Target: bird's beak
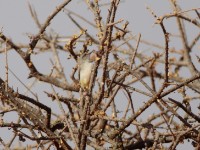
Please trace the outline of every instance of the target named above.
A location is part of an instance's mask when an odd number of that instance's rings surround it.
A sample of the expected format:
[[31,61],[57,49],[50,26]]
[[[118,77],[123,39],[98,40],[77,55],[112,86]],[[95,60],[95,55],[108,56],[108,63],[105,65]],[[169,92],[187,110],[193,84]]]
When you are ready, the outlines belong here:
[[99,58],[96,53],[91,53],[90,55],[90,59],[93,63],[95,60],[95,62],[99,60],[100,60],[100,56]]

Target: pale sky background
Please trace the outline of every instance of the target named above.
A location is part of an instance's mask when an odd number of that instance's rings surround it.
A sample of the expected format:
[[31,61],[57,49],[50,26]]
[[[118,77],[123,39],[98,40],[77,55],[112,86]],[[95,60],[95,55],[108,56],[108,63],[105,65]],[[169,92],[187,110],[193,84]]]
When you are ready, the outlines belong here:
[[[16,43],[28,43],[30,40],[27,34],[31,34],[34,35],[38,33],[38,29],[30,15],[28,7],[28,2],[34,7],[38,15],[38,17],[41,23],[45,22],[46,18],[52,13],[56,6],[63,2],[62,0],[0,0],[0,27],[5,35],[10,38],[12,38],[12,41]],[[121,4],[120,4],[116,20],[123,18],[126,22],[127,19],[130,23],[128,28],[132,33],[134,35],[141,33],[143,39],[165,46],[164,45],[163,37],[163,34],[159,26],[154,24],[155,19],[153,17],[146,8],[146,6],[150,6],[159,17],[165,14],[172,12],[170,5],[169,0],[127,0]],[[53,20],[47,30],[48,31],[52,29],[61,35],[66,36],[74,34],[79,32],[79,30],[68,18],[65,12],[61,11]],[[24,84],[29,84],[34,80],[32,79],[26,80],[29,72],[24,63],[20,58],[14,51],[9,51],[9,66],[12,71],[17,75]],[[73,0],[70,4],[64,7],[75,12],[93,21],[93,16],[91,12],[87,10],[87,5],[80,0]],[[34,63],[37,64],[38,70],[44,72],[46,71],[49,72],[50,64],[49,58],[41,54],[41,55],[33,58]],[[200,0],[178,0],[180,5],[183,10],[188,10],[194,8],[200,7]],[[18,86],[20,92],[25,92],[26,90],[18,80],[11,74],[9,76],[10,86],[14,87],[15,90]],[[168,32],[176,34],[177,33],[177,29],[175,25],[174,19],[169,19],[165,22]],[[199,31],[197,28],[190,28],[190,26],[186,24],[187,32],[189,39],[194,39],[191,37],[195,37]],[[4,55],[0,54],[0,77],[3,78],[5,77],[5,68]],[[38,84],[33,89],[33,91],[39,93],[43,91],[48,89],[45,84]],[[174,39],[174,40],[170,42],[170,47],[175,47],[180,50],[182,47],[179,40]],[[59,109],[54,107],[54,104],[48,104],[48,100],[46,100],[42,93],[42,96],[38,95],[42,103],[45,103],[49,106],[54,110]],[[182,144],[177,148],[184,150],[193,148],[188,144]],[[1,129],[0,130],[0,137],[7,137],[1,135],[3,134],[5,135],[9,133]],[[65,69],[73,68],[74,64],[75,63],[68,63]],[[9,118],[5,121],[11,121],[15,115],[14,115]],[[105,16],[107,13],[107,9],[101,12]],[[147,46],[140,50],[147,50],[151,47]],[[88,33],[92,33],[93,30],[88,29]],[[66,59],[67,55],[61,56],[64,59]],[[102,2],[110,2],[107,0],[102,0]],[[86,29],[89,25],[84,24]]]

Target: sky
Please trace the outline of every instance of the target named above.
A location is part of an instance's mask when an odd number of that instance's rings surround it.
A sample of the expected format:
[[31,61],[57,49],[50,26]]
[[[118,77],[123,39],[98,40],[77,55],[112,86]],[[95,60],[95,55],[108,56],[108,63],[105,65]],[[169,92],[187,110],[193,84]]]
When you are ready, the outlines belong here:
[[[39,21],[43,24],[49,15],[57,6],[64,1],[60,0],[0,0],[0,27],[3,32],[7,37],[11,38],[13,42],[18,43],[24,44],[30,42],[30,36],[37,34],[39,30],[35,24],[29,12],[28,3],[33,6],[38,15]],[[157,16],[161,16],[167,13],[172,12],[171,6],[168,0],[127,0],[122,2],[119,8],[116,20],[123,19],[129,21],[129,25],[128,29],[132,32],[133,35],[137,35],[141,33],[143,39],[153,42],[160,45],[164,46],[164,39],[160,38],[163,34],[160,27],[154,24],[155,20],[151,14],[146,8],[148,6],[155,12]],[[59,34],[63,36],[68,36],[79,32],[79,29],[71,22],[66,14],[66,11],[61,11],[53,20],[50,25],[47,29],[47,31],[52,31]],[[21,81],[25,84],[31,84],[33,81],[33,79],[27,79],[28,73],[29,73],[23,61],[21,61],[19,56],[13,51],[8,52],[9,67]],[[93,21],[93,16],[91,12],[89,12],[87,5],[83,1],[79,0],[73,0],[66,8],[80,14],[84,17],[89,19]],[[42,53],[38,56],[33,58],[34,63],[37,64],[39,71],[48,72],[51,65],[49,57],[45,57]],[[188,10],[194,8],[200,7],[200,0],[178,0],[180,5],[183,10]],[[22,87],[18,90],[25,93],[26,89],[18,80],[17,81],[15,76],[10,73],[9,77],[10,85],[15,88]],[[167,25],[167,31],[172,33],[177,34],[177,28],[174,24],[175,20],[171,19],[170,21],[169,19],[163,22]],[[4,64],[5,56],[0,53],[0,77],[5,78],[5,62]],[[199,31],[196,29],[186,25],[188,37],[192,39]],[[42,91],[46,88],[46,84],[42,84],[38,83],[36,87],[32,89],[35,92]],[[183,48],[179,41],[175,39],[170,43],[170,47]],[[67,68],[71,68],[74,66],[74,62],[66,64],[66,75],[69,75]],[[180,149],[186,149],[191,148],[187,143],[185,147],[184,143]],[[106,17],[107,11],[106,6],[101,13]],[[94,34],[92,29],[88,29],[88,33]],[[59,108],[54,108],[54,104],[50,104],[51,109],[57,109]],[[83,27],[87,28],[88,24],[83,23]],[[142,50],[147,50],[150,48],[147,46]],[[67,56],[60,55],[64,60]],[[100,2],[108,2],[108,0],[103,0]],[[44,100],[43,103],[49,103]],[[41,99],[43,96],[38,95]]]

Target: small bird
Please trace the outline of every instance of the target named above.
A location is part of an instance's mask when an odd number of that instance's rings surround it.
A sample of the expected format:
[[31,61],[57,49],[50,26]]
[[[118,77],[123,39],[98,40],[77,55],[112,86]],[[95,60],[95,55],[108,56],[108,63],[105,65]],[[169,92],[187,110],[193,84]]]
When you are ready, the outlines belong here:
[[79,80],[81,88],[85,90],[87,90],[89,87],[90,80],[93,67],[95,61],[99,60],[100,59],[97,55],[96,53],[92,52],[90,53],[85,53],[81,54],[79,58],[78,59],[79,76]]

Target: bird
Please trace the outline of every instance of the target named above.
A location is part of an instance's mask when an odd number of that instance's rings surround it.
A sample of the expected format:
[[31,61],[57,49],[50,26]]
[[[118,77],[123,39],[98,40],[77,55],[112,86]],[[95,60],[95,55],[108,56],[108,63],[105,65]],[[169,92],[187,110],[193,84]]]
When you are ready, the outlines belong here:
[[88,90],[89,89],[90,79],[91,77],[94,64],[94,62],[100,59],[95,52],[92,52],[88,53],[86,52],[82,54],[78,57],[78,61],[79,75],[79,79],[80,87],[85,90]]

